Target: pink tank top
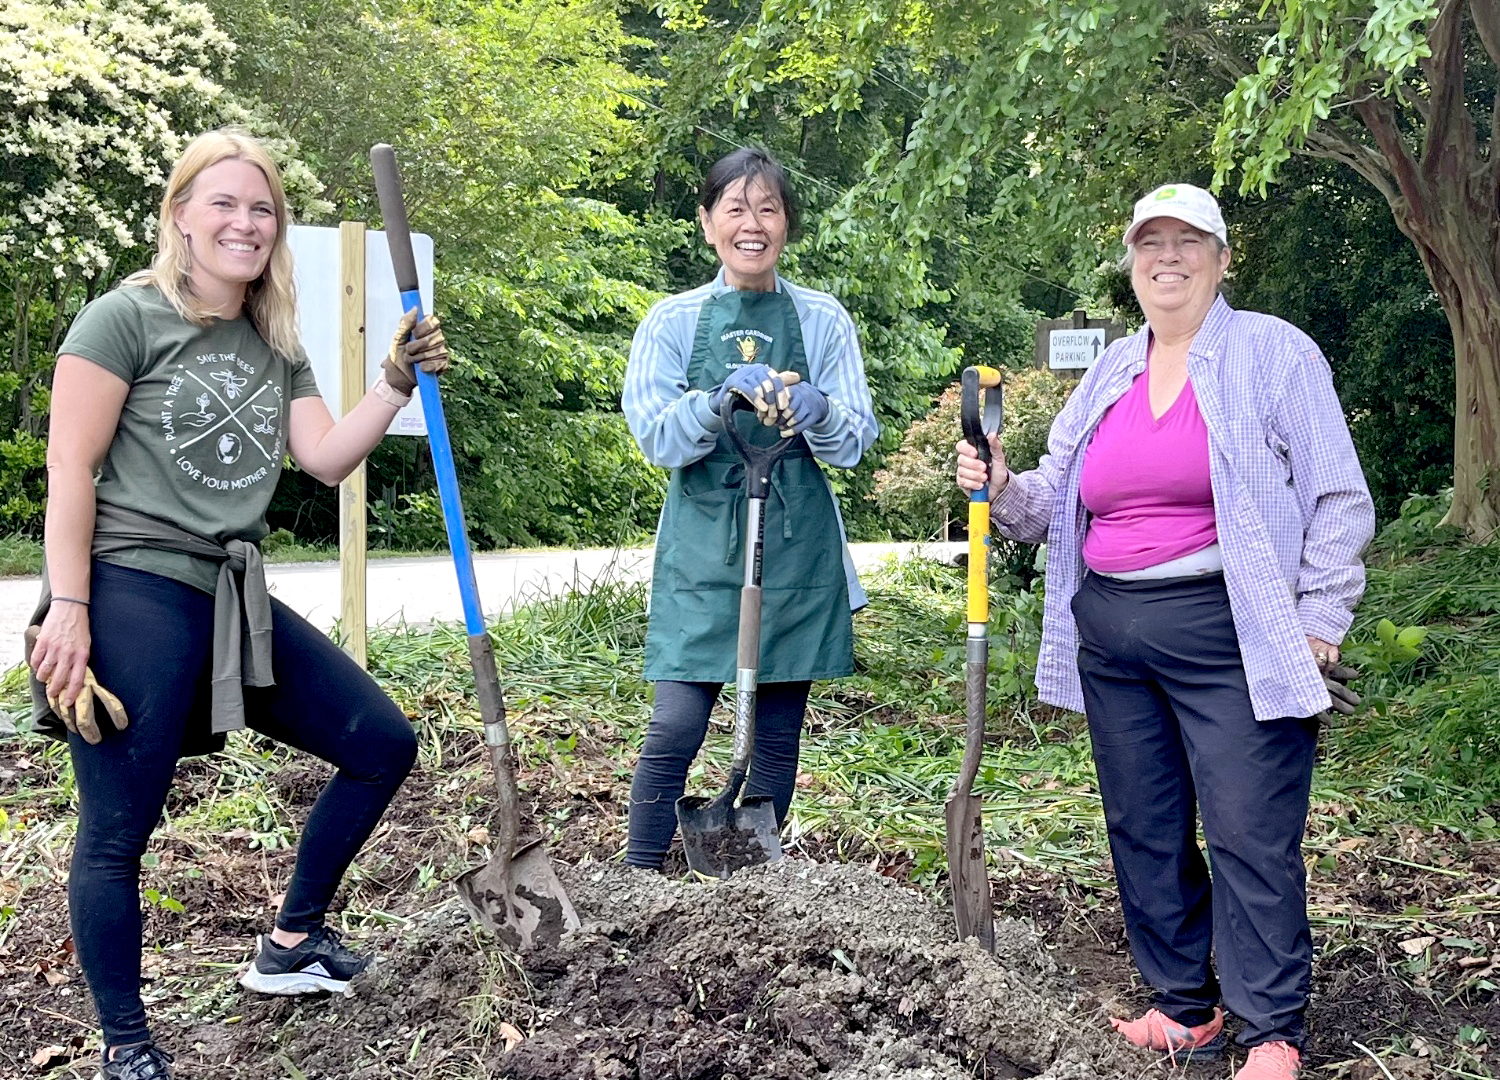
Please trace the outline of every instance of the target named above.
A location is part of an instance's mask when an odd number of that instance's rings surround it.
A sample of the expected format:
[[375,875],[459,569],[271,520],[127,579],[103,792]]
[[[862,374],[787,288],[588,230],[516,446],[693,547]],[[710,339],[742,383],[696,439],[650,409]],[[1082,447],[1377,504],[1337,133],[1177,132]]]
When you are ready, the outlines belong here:
[[1087,567],[1105,574],[1143,569],[1200,551],[1218,542],[1210,479],[1208,433],[1190,380],[1159,420],[1151,415],[1148,371],[1138,376],[1124,395],[1106,412],[1084,454],[1079,495],[1091,516],[1082,553]]

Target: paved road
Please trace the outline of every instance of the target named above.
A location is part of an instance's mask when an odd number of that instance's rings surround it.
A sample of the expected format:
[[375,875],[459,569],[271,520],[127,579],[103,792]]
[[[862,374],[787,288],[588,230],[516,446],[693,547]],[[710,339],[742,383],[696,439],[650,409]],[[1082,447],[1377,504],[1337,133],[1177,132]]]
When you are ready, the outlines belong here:
[[[650,579],[652,551],[648,548],[561,552],[530,551],[475,556],[475,573],[485,615],[495,616],[535,598],[586,585],[608,573],[631,579]],[[448,558],[375,559],[367,565],[367,621],[373,626],[459,621],[462,615],[454,568]],[[272,593],[323,629],[330,628],[339,616],[340,571],[337,562],[269,565],[268,580]],[[0,670],[21,659],[21,636],[40,590],[37,578],[0,578]],[[863,570],[891,557],[902,558],[918,550],[941,557],[961,544],[880,544],[853,544],[854,561]]]

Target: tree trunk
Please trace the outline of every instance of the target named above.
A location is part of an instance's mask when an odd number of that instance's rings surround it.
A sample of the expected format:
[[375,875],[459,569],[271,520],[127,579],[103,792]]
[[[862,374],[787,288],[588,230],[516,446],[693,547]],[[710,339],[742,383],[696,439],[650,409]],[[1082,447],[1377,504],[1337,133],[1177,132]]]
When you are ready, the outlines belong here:
[[1500,277],[1496,270],[1497,240],[1500,236],[1500,213],[1486,194],[1486,184],[1469,182],[1467,162],[1457,162],[1451,172],[1436,169],[1429,173],[1424,203],[1414,207],[1404,199],[1392,206],[1398,226],[1412,239],[1449,322],[1454,344],[1455,400],[1453,503],[1443,523],[1462,528],[1476,543],[1490,539],[1500,527]]
[[[1482,146],[1466,91],[1466,15],[1470,12],[1492,62],[1500,63],[1500,9],[1494,0],[1441,0],[1439,16],[1429,27],[1431,54],[1421,65],[1430,89],[1415,154],[1391,100],[1372,93],[1353,101],[1355,111],[1373,138],[1388,170],[1386,177],[1363,170],[1385,194],[1399,229],[1413,241],[1450,324],[1455,350],[1454,497],[1444,523],[1462,528],[1473,541],[1486,541],[1500,528],[1500,198],[1500,161],[1491,157],[1497,147],[1489,131]],[[1493,119],[1500,118],[1499,101]]]
[[1463,287],[1451,278],[1448,287],[1437,290],[1452,328],[1455,352],[1454,496],[1444,523],[1460,527],[1477,543],[1489,539],[1500,526],[1500,290],[1490,274],[1472,274],[1473,266],[1459,268],[1458,276],[1471,278]]

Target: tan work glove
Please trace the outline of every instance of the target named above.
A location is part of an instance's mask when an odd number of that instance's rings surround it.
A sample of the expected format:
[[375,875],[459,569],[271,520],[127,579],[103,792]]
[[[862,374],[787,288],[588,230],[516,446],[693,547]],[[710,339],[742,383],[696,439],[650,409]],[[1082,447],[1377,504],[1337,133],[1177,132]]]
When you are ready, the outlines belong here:
[[409,397],[415,390],[417,385],[415,369],[418,364],[424,372],[438,376],[448,369],[451,362],[440,323],[436,316],[429,315],[418,324],[414,312],[406,312],[398,324],[388,354],[382,364],[386,383],[398,393]]
[[[128,727],[129,721],[126,711],[118,698],[98,683],[91,669],[85,668],[84,685],[71,708],[64,706],[60,699],[52,695],[49,688],[47,699],[50,707],[64,722],[69,731],[79,734],[89,744],[99,744],[103,737],[95,715],[96,699],[116,730],[123,731]],[[29,626],[24,633],[26,663],[29,668],[32,651],[40,631],[39,626]]]

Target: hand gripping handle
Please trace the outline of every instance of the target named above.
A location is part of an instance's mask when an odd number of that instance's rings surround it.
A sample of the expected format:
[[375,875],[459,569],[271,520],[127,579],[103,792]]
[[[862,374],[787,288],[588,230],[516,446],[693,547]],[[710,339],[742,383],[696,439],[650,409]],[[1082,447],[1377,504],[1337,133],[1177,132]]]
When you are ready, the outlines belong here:
[[754,409],[752,403],[739,394],[731,391],[722,393],[720,416],[746,467],[746,498],[763,500],[768,497],[771,471],[775,464],[796,440],[789,438],[779,439],[775,445],[765,448],[754,446],[743,436],[733,418],[733,412],[743,409]]

